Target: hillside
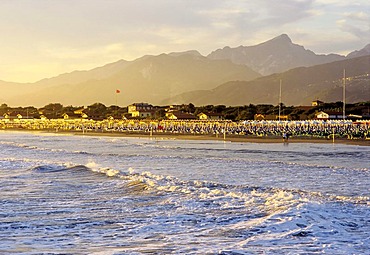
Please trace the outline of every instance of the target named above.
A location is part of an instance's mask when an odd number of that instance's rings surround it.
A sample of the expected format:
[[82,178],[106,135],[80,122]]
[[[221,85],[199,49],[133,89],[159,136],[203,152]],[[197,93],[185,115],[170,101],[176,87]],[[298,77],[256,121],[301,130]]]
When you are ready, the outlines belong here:
[[[212,90],[199,90],[179,95],[172,99],[179,103],[192,103],[196,105],[218,104],[233,105],[264,104],[273,104],[277,105],[279,101],[279,94],[280,78],[282,82],[282,102],[286,105],[309,105],[312,100],[318,99],[328,102],[342,101],[343,70],[346,69],[346,100],[349,104],[351,102],[370,101],[370,56],[365,56],[311,67],[303,67],[297,68],[278,74],[262,77],[252,81],[233,81],[223,84]],[[169,100],[162,102],[165,103],[169,102]]]

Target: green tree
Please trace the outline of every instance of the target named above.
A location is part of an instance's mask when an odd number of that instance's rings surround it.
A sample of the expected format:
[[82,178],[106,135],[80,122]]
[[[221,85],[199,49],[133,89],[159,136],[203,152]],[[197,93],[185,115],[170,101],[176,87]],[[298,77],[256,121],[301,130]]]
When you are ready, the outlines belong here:
[[196,110],[196,106],[195,108],[194,104],[190,103],[187,105],[186,104],[182,105],[183,106],[179,109],[182,111],[189,113],[194,113]]
[[9,108],[7,104],[3,103],[2,105],[1,103],[0,110],[0,114],[1,116],[8,112]]
[[0,105],[0,109],[7,109],[8,107],[8,105],[4,103]]
[[155,114],[154,118],[160,120],[165,119],[165,115],[166,113],[165,109],[162,108],[158,110],[155,112]]
[[43,107],[43,114],[49,117],[50,118],[61,118],[63,113],[63,105],[59,103],[52,103]]
[[69,106],[63,107],[62,112],[63,113],[72,113],[77,110],[83,108],[81,107],[75,107],[71,105]]
[[23,109],[22,115],[24,115],[26,117],[30,117],[39,118],[40,115],[38,109],[32,106],[28,106]]
[[226,106],[224,105],[217,105],[213,107],[213,112],[218,113],[223,113],[224,110],[225,112]]
[[107,108],[104,104],[100,103],[95,103],[89,106],[88,106],[86,111],[89,116],[93,116],[94,118],[98,118],[98,117],[102,118],[106,117],[107,113]]

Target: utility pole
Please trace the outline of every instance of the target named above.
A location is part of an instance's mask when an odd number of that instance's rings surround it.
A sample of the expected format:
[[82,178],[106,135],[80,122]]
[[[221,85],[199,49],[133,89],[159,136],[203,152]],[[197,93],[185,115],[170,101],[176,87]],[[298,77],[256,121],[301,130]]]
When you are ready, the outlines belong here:
[[281,99],[282,85],[282,79],[280,79],[280,84],[279,99],[279,109],[278,118],[279,122],[281,118],[281,103],[282,97]]
[[118,116],[118,107],[117,100],[117,96],[121,91],[118,89],[116,89],[115,94],[115,107],[116,109],[115,114],[115,118],[119,117]]
[[343,120],[347,119],[346,118],[345,111],[346,104],[345,106],[346,102],[345,104],[346,94],[346,90],[345,85],[346,87],[346,73],[344,68],[343,73]]

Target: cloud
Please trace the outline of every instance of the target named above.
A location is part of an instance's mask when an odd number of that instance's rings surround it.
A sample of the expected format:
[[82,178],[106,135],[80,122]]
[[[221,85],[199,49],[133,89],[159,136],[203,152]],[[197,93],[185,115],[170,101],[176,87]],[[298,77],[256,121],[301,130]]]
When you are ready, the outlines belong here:
[[348,33],[360,39],[365,41],[370,42],[370,14],[362,11],[358,11],[360,12],[347,12],[342,15],[343,17],[336,22],[340,30]]
[[362,11],[358,12],[346,13],[344,15],[350,19],[354,20],[363,21],[369,23],[370,21],[370,14],[368,13],[366,13]]
[[370,26],[355,24],[352,22],[347,21],[349,20],[343,19],[342,20],[338,20],[337,23],[340,29],[341,30],[350,34],[362,40],[370,40]]
[[314,0],[288,0],[284,1],[264,0],[260,0],[261,3],[265,9],[266,13],[265,23],[273,26],[277,26],[304,19],[314,16],[313,8]]

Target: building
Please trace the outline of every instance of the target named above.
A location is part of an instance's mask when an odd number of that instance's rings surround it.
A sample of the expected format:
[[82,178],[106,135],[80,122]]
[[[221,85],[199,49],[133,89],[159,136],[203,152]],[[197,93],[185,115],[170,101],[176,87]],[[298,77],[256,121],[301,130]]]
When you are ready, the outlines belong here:
[[86,108],[85,107],[75,110],[74,111],[75,114],[80,114],[81,116]]
[[48,120],[48,118],[44,115],[40,115],[40,119],[46,121],[44,120]]
[[186,113],[179,111],[171,111],[166,113],[166,118],[170,119],[171,120],[191,120],[198,119],[194,115]]
[[350,114],[345,117],[349,120],[351,120],[356,121],[364,118],[363,117],[362,115]]
[[316,101],[312,101],[311,105],[315,107],[315,106],[319,106],[325,103],[319,100],[314,100]]
[[280,115],[280,118],[279,115],[274,115],[270,114],[266,115],[260,114],[255,114],[254,116],[254,120],[258,120],[259,121],[264,120],[268,120],[279,121],[279,119],[282,121],[287,121],[288,119],[288,115]]
[[343,112],[329,111],[323,112],[325,111],[320,111],[315,114],[316,118],[316,119],[320,120],[339,119],[343,119]]
[[11,120],[20,119],[34,119],[34,116],[32,115],[27,115],[25,116],[21,114],[23,113],[15,112],[9,112],[11,113],[6,113],[3,115],[3,119]]
[[63,119],[66,120],[76,119],[80,119],[83,117],[79,114],[71,113],[65,113],[63,114],[62,115]]
[[133,117],[146,118],[150,118],[154,116],[156,111],[154,107],[151,105],[147,103],[135,103],[133,104],[128,106],[128,113]]
[[75,115],[79,115],[80,119],[81,118],[87,119],[89,117],[85,111],[86,109],[85,107],[83,108],[78,109],[73,112]]
[[201,113],[197,115],[200,120],[223,120],[224,118],[225,117],[221,114],[217,113]]
[[171,105],[169,106],[164,110],[168,112],[173,111],[180,111],[180,109],[184,106],[182,105]]

